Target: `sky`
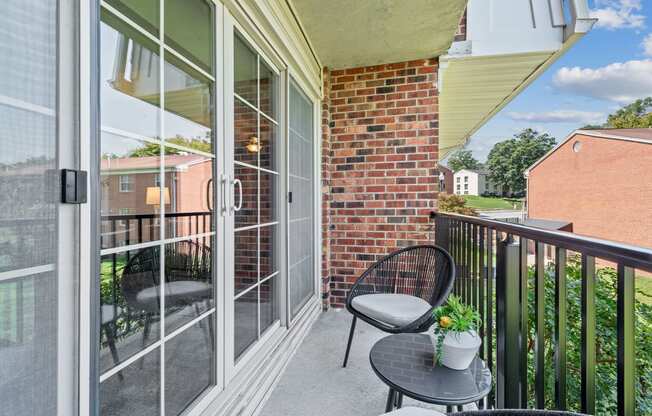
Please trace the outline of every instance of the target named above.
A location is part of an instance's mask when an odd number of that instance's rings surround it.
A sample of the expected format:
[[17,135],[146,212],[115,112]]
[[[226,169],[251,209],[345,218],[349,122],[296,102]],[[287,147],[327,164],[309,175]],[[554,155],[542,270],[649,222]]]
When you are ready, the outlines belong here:
[[603,124],[608,115],[639,98],[652,96],[652,0],[589,0],[593,16],[600,19],[593,29],[525,90],[472,136],[465,149],[471,150],[477,159],[483,162],[495,143],[508,139],[525,128],[533,128],[538,131],[549,133],[560,142],[574,130],[589,124]]

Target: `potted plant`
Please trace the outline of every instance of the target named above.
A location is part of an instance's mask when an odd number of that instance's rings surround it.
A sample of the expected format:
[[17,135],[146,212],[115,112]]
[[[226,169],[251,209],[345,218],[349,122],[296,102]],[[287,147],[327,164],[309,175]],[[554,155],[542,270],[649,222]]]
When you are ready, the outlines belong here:
[[478,352],[481,345],[481,339],[477,332],[481,322],[480,315],[473,307],[462,302],[458,296],[451,295],[447,300],[446,304],[433,310],[436,322],[431,333],[434,349],[434,362],[456,370],[463,370],[469,367]]

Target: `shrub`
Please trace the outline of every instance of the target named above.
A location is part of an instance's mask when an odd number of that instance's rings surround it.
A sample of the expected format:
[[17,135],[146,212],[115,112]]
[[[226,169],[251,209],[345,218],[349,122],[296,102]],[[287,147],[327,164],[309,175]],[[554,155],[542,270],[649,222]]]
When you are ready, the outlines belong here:
[[438,210],[442,212],[455,213],[473,216],[477,216],[477,211],[470,207],[466,206],[466,200],[462,196],[451,194],[441,194],[440,192],[438,199]]

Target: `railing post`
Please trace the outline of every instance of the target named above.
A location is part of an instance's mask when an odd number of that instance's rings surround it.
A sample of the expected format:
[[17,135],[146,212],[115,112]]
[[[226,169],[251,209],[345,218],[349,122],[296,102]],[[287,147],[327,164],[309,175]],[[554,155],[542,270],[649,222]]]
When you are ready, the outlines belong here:
[[595,349],[595,333],[596,329],[595,314],[595,258],[582,254],[582,265],[581,312],[582,317],[581,338],[581,380],[580,403],[580,410],[584,413],[595,414]]
[[513,242],[511,236],[507,235],[498,242],[496,253],[497,272],[496,277],[496,301],[497,305],[496,316],[496,342],[497,346],[496,381],[496,402],[498,408],[520,408],[520,361],[514,358],[519,356],[520,325],[519,280],[519,245]]
[[634,415],[636,406],[636,392],[635,379],[636,375],[635,336],[634,324],[636,320],[634,303],[635,295],[635,289],[634,270],[619,263],[618,267],[617,300],[617,335],[618,339],[617,350],[617,382],[618,416]]

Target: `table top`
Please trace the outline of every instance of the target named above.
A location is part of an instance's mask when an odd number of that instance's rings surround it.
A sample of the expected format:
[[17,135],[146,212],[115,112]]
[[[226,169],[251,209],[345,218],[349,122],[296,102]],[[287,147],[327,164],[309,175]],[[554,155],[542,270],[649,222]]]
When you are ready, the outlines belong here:
[[480,400],[490,392],[492,385],[492,376],[484,361],[476,357],[468,369],[464,370],[455,370],[439,365],[433,366],[434,355],[432,342],[430,336],[422,334],[397,334],[383,338],[374,345],[370,353],[371,366],[380,379],[391,388],[417,400],[440,405],[457,405],[470,403]]

